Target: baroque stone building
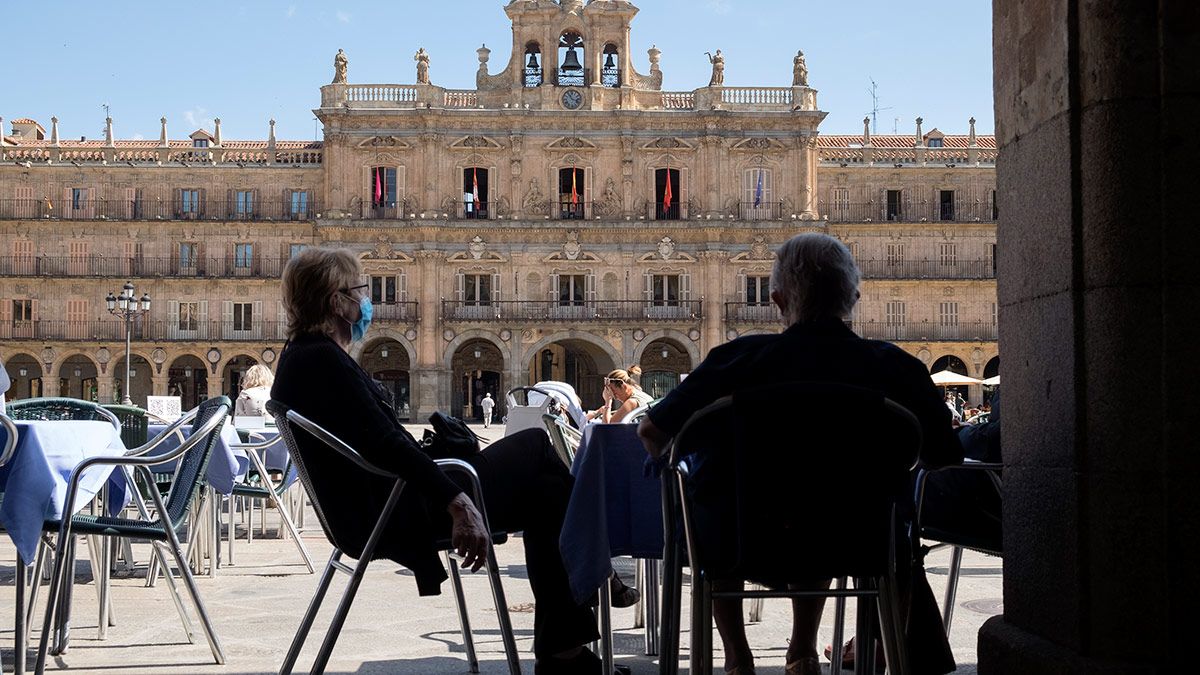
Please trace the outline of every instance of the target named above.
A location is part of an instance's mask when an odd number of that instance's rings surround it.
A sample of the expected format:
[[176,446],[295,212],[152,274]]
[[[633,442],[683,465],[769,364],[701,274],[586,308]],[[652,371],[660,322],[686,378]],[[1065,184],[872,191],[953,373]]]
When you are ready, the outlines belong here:
[[240,374],[255,362],[273,363],[285,340],[278,278],[285,262],[305,245],[345,246],[360,252],[376,306],[374,325],[352,355],[393,390],[401,415],[420,420],[436,409],[472,416],[479,396],[546,379],[570,381],[589,405],[599,404],[600,376],[615,367],[641,364],[644,387],[659,396],[693,368],[710,348],[742,334],[780,329],[766,289],[774,247],[799,231],[825,231],[846,241],[864,269],[863,296],[852,322],[862,336],[892,340],[938,371],[947,365],[978,378],[996,374],[995,145],[993,137],[931,131],[898,136],[820,136],[822,118],[802,54],[777,69],[790,86],[724,87],[725,55],[713,55],[713,81],[692,91],[663,91],[658,49],[648,50],[648,74],[639,73],[630,49],[630,25],[638,10],[625,0],[514,0],[503,7],[513,25],[512,56],[505,66],[490,63],[490,49],[481,46],[475,90],[451,90],[430,81],[430,54],[419,50],[414,84],[355,84],[346,54],[335,59],[334,82],[321,88],[322,143],[277,141],[272,121],[266,141],[225,141],[219,125],[172,140],[164,117],[158,141],[116,141],[110,119],[105,140],[65,140],[32,120],[16,119],[0,144],[0,354],[15,384],[14,398],[42,394],[115,400],[124,389],[124,325],[105,311],[105,295],[129,280],[154,299],[152,311],[133,325],[130,389],[136,403],[150,394],[180,394],[187,407],[210,395],[235,393]]

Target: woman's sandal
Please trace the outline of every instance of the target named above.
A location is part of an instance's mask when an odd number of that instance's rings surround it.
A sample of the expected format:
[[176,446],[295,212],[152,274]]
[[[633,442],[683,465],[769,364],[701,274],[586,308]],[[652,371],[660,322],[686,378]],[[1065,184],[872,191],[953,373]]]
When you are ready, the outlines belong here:
[[[852,638],[844,644],[842,650],[842,664],[843,668],[854,668],[855,660],[855,640]],[[886,658],[881,644],[876,643],[876,653],[875,672],[883,672],[886,670]],[[833,660],[833,649],[832,645],[826,645],[824,652],[825,657],[832,662]]]
[[785,667],[785,675],[821,675],[822,670],[819,658],[815,656],[809,657],[802,657],[794,661],[787,663]]

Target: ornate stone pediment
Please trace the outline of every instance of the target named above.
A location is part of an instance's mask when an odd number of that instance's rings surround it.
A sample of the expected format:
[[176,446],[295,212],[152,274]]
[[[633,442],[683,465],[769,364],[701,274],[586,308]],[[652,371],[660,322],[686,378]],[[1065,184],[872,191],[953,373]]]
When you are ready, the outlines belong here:
[[664,261],[685,262],[695,262],[696,259],[692,256],[678,251],[676,243],[668,236],[664,236],[656,245],[656,251],[644,254],[639,258],[639,262],[660,262]]
[[560,137],[553,141],[545,147],[549,150],[560,150],[579,151],[594,150],[598,147],[593,143],[585,139],[576,136]]
[[763,236],[756,236],[751,244],[749,250],[735,255],[731,259],[731,261],[770,261],[774,259],[774,254]]
[[488,137],[479,135],[473,135],[461,138],[450,144],[450,149],[489,150],[499,149],[503,147],[500,143]]
[[643,145],[641,149],[648,150],[660,150],[664,149],[677,150],[693,150],[694,146],[676,137],[660,137],[649,142]]
[[731,148],[735,150],[764,152],[763,151],[785,150],[786,146],[778,140],[771,138],[756,137],[744,139],[736,143]]
[[373,248],[365,253],[360,257],[364,260],[379,261],[413,262],[413,258],[407,254],[397,249],[386,234],[380,236]]
[[600,258],[594,254],[583,250],[582,246],[579,242],[579,231],[572,230],[567,233],[567,239],[560,251],[558,251],[543,259],[544,262],[600,262]]
[[395,136],[373,136],[360,142],[356,147],[367,149],[407,149],[411,147],[407,142],[400,138]]
[[487,242],[481,236],[477,235],[468,242],[466,251],[461,251],[450,256],[447,261],[456,262],[500,261],[504,260],[499,254],[489,250]]

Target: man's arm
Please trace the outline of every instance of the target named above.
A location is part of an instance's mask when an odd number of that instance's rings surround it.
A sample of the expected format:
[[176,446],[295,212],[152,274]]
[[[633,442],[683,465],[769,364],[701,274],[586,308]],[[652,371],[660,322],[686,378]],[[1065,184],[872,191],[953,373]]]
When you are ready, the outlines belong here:
[[648,454],[657,459],[662,455],[671,438],[654,424],[648,416],[639,423],[637,431],[639,437]]

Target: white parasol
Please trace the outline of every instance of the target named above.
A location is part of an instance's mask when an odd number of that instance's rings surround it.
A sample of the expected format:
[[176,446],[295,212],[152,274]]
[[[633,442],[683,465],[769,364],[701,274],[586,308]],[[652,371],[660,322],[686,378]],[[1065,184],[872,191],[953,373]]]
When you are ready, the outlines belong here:
[[985,379],[982,382],[983,385],[988,386],[1000,386],[1000,376],[998,375],[993,377]]
[[967,376],[958,374],[948,370],[944,370],[937,373],[932,374],[931,378],[936,386],[942,387],[951,386],[964,386],[981,384],[983,381]]

